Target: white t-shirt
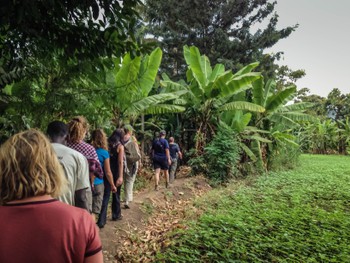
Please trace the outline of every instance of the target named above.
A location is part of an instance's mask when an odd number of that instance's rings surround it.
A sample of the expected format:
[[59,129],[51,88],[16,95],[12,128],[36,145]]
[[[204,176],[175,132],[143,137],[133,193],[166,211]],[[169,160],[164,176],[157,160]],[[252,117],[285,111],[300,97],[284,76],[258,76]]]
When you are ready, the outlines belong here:
[[70,205],[74,205],[74,199],[75,191],[87,188],[90,189],[89,174],[89,168],[87,160],[82,154],[64,145],[57,143],[52,143],[52,145],[62,166],[68,181],[68,190],[66,193],[59,197],[59,200]]

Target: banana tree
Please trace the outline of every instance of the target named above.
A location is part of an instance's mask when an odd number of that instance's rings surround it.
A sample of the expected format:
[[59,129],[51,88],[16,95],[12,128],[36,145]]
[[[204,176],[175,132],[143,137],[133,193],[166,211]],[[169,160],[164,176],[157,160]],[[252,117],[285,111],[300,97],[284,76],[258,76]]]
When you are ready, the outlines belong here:
[[347,118],[343,121],[338,120],[338,126],[341,128],[338,128],[338,141],[339,143],[338,148],[339,154],[348,154],[347,151],[350,141],[350,123],[349,118]]
[[[292,133],[292,129],[299,125],[300,122],[314,121],[314,117],[305,113],[306,110],[314,105],[311,103],[300,103],[288,104],[296,94],[297,91],[295,86],[290,86],[283,89],[282,90],[276,89],[276,84],[274,80],[269,80],[265,83],[263,77],[253,83],[252,95],[252,102],[265,108],[265,112],[255,114],[252,118],[251,125],[257,128],[257,129],[267,131],[263,137],[264,137],[272,142],[272,146],[278,151],[278,147],[285,147],[285,144],[297,146],[296,140]],[[268,162],[267,158],[269,150],[273,150],[266,143],[260,142],[261,153],[257,154],[262,157],[266,168],[267,168]]]
[[187,91],[170,92],[159,94],[149,95],[154,85],[157,75],[162,56],[162,52],[158,47],[149,55],[134,57],[133,59],[129,53],[124,56],[120,65],[118,65],[118,60],[114,70],[109,72],[109,76],[107,78],[108,85],[113,87],[114,95],[112,106],[113,113],[116,126],[121,126],[125,122],[135,122],[137,118],[145,114],[160,114],[168,112],[180,112],[185,110],[185,108],[177,105],[169,104],[168,102],[177,98]]
[[164,73],[161,85],[168,91],[179,91],[184,90],[188,92],[179,99],[173,101],[179,105],[187,107],[185,114],[197,132],[196,145],[195,147],[198,154],[202,153],[205,145],[212,137],[219,123],[219,117],[222,112],[237,109],[258,112],[264,112],[264,107],[250,102],[234,100],[234,95],[251,88],[251,83],[261,77],[260,73],[251,71],[258,66],[258,63],[252,63],[234,74],[231,70],[226,70],[222,64],[217,64],[212,68],[208,59],[205,55],[201,55],[197,47],[193,47],[184,46],[184,56],[187,64],[186,81],[172,82]]

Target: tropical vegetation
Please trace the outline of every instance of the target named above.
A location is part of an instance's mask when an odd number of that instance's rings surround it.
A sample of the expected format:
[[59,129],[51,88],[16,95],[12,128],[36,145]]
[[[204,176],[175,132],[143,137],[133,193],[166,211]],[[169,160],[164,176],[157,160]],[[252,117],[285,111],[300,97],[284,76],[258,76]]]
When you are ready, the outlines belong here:
[[[142,6],[140,1],[103,1],[70,4],[63,1],[45,3],[36,0],[29,6],[13,1],[3,6],[0,18],[0,43],[2,55],[0,61],[0,121],[2,141],[14,133],[30,127],[35,127],[45,130],[47,123],[53,119],[66,120],[76,115],[85,115],[93,127],[102,127],[109,131],[126,123],[132,123],[139,131],[138,135],[142,141],[150,141],[155,131],[164,128],[174,135],[183,148],[186,158],[203,168],[214,155],[222,150],[215,141],[221,130],[230,131],[230,139],[237,142],[234,150],[238,155],[234,165],[229,162],[226,176],[219,176],[224,181],[233,176],[246,175],[252,172],[262,173],[274,168],[287,166],[288,160],[296,160],[300,150],[315,153],[336,153],[346,154],[349,143],[349,94],[345,95],[336,90],[332,91],[327,99],[307,95],[307,89],[298,90],[293,83],[305,73],[301,70],[294,71],[285,66],[278,66],[273,62],[279,58],[279,53],[267,58],[264,50],[290,35],[298,26],[292,26],[277,31],[278,16],[274,11],[275,4],[268,1],[247,1],[243,3],[215,1],[184,2],[175,6],[172,1],[161,2],[147,1]],[[53,10],[54,23],[49,23],[44,15],[47,9]],[[196,16],[184,15],[190,8],[199,6]],[[264,20],[268,21],[267,27],[257,25]],[[252,31],[253,24],[258,27],[256,32]],[[215,164],[207,174],[215,171]],[[232,165],[239,170],[233,173]]]

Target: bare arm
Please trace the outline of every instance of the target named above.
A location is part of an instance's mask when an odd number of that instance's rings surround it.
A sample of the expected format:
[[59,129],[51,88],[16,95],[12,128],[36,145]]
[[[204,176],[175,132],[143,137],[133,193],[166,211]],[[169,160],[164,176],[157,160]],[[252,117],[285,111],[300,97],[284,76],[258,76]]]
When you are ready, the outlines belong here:
[[171,165],[171,161],[169,149],[165,149],[166,156],[168,161],[169,165]]
[[116,187],[113,180],[113,176],[110,168],[110,159],[108,158],[104,160],[104,170],[106,174],[107,179],[111,186],[113,192],[117,191],[116,190]]
[[87,257],[84,259],[84,263],[103,263],[103,255],[101,250],[100,252],[99,252],[94,255]]
[[183,155],[182,157],[182,152],[180,151],[178,151],[179,158],[182,159]]
[[93,187],[94,183],[93,185],[95,177],[95,176],[93,172],[91,172],[89,173],[90,177],[90,183]]
[[119,144],[118,151],[118,158],[119,178],[117,179],[116,186],[122,185],[123,181],[124,165],[124,146],[120,145]]

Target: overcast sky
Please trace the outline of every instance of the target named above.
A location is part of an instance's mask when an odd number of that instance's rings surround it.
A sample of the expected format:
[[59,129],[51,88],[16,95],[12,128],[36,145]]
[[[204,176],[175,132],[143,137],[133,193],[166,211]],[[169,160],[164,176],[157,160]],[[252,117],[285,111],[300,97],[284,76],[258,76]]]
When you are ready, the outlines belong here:
[[306,76],[297,82],[298,88],[308,87],[312,94],[317,94],[325,97],[334,88],[338,88],[344,93],[350,93],[350,17],[349,13],[350,7],[350,0],[277,0],[276,10],[279,16],[279,27],[283,27],[299,23],[299,28],[287,38],[278,42],[270,51],[284,51],[284,58],[279,64],[287,65],[293,69],[304,69],[306,72]]

